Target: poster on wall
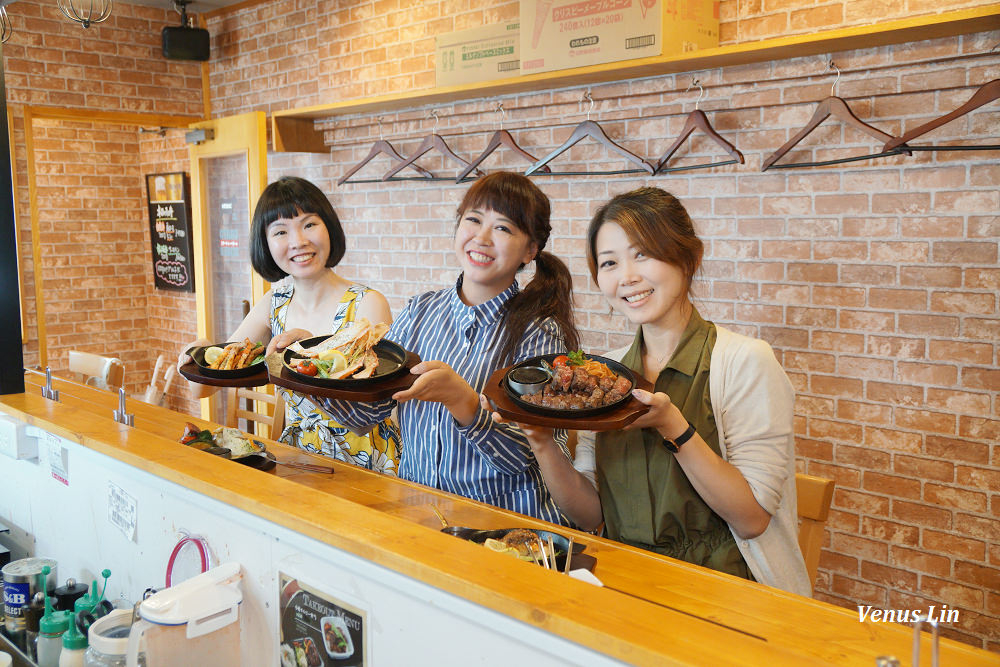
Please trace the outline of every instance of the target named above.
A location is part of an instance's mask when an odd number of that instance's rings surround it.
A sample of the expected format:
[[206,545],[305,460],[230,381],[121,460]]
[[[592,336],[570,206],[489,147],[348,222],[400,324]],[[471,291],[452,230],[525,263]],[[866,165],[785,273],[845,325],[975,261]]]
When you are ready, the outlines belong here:
[[185,171],[146,175],[146,181],[148,197],[154,281],[156,289],[190,292],[195,292],[192,262],[193,244],[190,228],[190,199],[188,178]]
[[286,574],[278,572],[279,592],[279,655],[281,667],[364,667],[369,664],[366,658],[367,648],[365,625],[366,616],[364,612]]

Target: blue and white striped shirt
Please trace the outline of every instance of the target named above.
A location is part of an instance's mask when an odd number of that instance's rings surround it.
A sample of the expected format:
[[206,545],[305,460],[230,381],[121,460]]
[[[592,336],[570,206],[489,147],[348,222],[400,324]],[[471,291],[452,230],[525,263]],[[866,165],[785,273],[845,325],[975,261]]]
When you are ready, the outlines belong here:
[[[494,423],[489,413],[480,407],[471,425],[462,427],[441,403],[412,400],[397,405],[403,444],[399,475],[403,478],[554,523],[567,524],[544,484],[534,456],[521,430],[511,425]],[[413,297],[391,326],[385,337],[418,354],[423,361],[439,360],[448,364],[478,392],[482,392],[489,377],[500,365],[497,355],[502,333],[501,324],[505,303],[519,291],[517,283],[489,301],[471,308],[459,298],[460,277],[455,287]],[[317,402],[342,424],[361,430],[386,418],[398,403],[390,399],[372,404],[317,398]],[[515,362],[538,355],[565,351],[565,345],[555,321],[531,322],[516,349]],[[557,440],[566,455],[565,432],[559,430]]]

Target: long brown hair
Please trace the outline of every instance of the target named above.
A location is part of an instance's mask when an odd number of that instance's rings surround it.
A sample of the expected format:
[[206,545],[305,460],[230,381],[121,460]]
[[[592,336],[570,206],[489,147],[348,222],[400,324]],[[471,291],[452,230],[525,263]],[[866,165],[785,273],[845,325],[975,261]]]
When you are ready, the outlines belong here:
[[458,219],[469,209],[490,209],[509,219],[535,243],[538,251],[535,257],[535,274],[531,281],[507,302],[503,320],[504,330],[497,359],[502,364],[512,363],[514,353],[530,322],[551,318],[558,325],[567,349],[574,350],[579,346],[579,335],[574,323],[572,300],[572,278],[568,268],[559,258],[543,250],[551,232],[549,199],[529,178],[513,172],[495,172],[479,179],[466,192],[458,209]]
[[643,187],[615,197],[600,207],[593,216],[588,229],[587,261],[592,279],[597,282],[596,235],[605,223],[612,222],[619,225],[633,244],[647,256],[678,267],[686,279],[685,291],[690,296],[693,279],[701,264],[704,247],[685,208],[676,197],[662,189],[653,187]]

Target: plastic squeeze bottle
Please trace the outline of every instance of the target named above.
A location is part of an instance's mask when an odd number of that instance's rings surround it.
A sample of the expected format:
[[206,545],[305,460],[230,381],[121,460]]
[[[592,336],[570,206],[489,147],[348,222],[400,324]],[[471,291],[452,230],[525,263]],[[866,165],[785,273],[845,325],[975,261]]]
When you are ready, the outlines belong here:
[[[71,612],[55,612],[52,607],[52,598],[45,594],[45,612],[39,623],[39,633],[36,645],[37,662],[39,667],[58,667],[60,655],[62,651],[62,636],[67,629]],[[42,577],[47,577],[50,571],[49,565],[42,568]],[[39,590],[45,590],[44,586]]]
[[58,667],[84,667],[84,657],[88,644],[87,636],[79,631],[76,621],[75,615],[72,615],[69,627],[62,637],[62,650],[59,657],[58,663]]

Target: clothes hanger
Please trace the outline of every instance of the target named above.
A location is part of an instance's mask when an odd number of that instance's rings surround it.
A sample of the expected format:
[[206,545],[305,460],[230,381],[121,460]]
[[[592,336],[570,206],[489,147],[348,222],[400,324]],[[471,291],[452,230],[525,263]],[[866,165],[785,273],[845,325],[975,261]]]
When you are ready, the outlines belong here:
[[[431,114],[435,121],[434,129],[431,134],[427,135],[422,142],[413,155],[402,163],[391,169],[383,177],[383,181],[388,180],[394,176],[403,169],[412,164],[420,157],[432,150],[436,150],[452,160],[457,162],[464,166],[469,166],[468,162],[454,153],[441,136],[436,134],[436,130],[438,121],[438,116],[436,111],[432,111]],[[480,176],[484,174],[475,168],[476,175]]]
[[587,113],[587,119],[579,124],[564,143],[544,158],[536,162],[526,171],[524,175],[530,175],[540,170],[556,157],[566,151],[585,137],[590,137],[613,152],[623,157],[629,162],[635,165],[640,169],[609,172],[548,172],[554,175],[576,175],[599,174],[607,175],[633,173],[644,171],[652,175],[655,171],[654,167],[645,160],[618,145],[608,137],[603,128],[595,122],[590,120],[590,115],[594,102],[588,89],[583,99],[590,101],[590,107]]
[[[892,139],[884,144],[883,151],[890,151],[951,121],[976,109],[1000,98],[1000,79],[996,79],[981,86],[968,101],[950,113],[928,122],[906,133],[901,137]],[[999,145],[959,146],[907,146],[912,150],[988,150],[1000,148]]]
[[[532,163],[536,162],[536,158],[528,153],[519,146],[509,132],[503,129],[503,121],[505,114],[502,103],[498,103],[496,111],[501,113],[500,127],[492,136],[483,152],[456,178],[456,183],[460,183],[482,162],[491,154],[501,146],[505,147]],[[547,166],[543,166],[542,170],[548,173],[552,170]]]
[[[744,156],[735,147],[718,134],[709,122],[704,112],[700,110],[698,106],[704,94],[704,90],[698,79],[694,79],[691,84],[685,91],[690,90],[692,86],[697,86],[700,91],[694,110],[689,115],[679,136],[657,163],[655,174],[694,169],[737,163],[741,164],[745,163]],[[692,133],[695,129],[699,129],[710,138],[725,149],[732,159],[721,161],[671,168],[666,168],[666,164],[683,143]]]
[[840,71],[831,60],[828,67],[837,70],[837,78],[832,85],[830,96],[820,102],[808,124],[793,137],[763,162],[762,171],[772,168],[789,168],[813,166],[821,166],[899,154],[910,155],[909,147],[903,144],[893,151],[826,161],[777,165],[775,163],[826,119],[832,115],[843,123],[884,142],[891,141],[894,137],[858,119],[844,100],[833,95],[840,77]]
[[[384,140],[382,133],[382,117],[380,116],[376,118],[379,130],[379,140],[374,143],[367,156],[348,171],[337,183],[338,186],[348,181],[348,179],[378,155],[383,154],[387,155],[393,159],[404,163],[407,159],[399,153],[388,141]],[[410,165],[413,169],[420,173],[423,178],[434,178],[433,174],[418,165]]]

